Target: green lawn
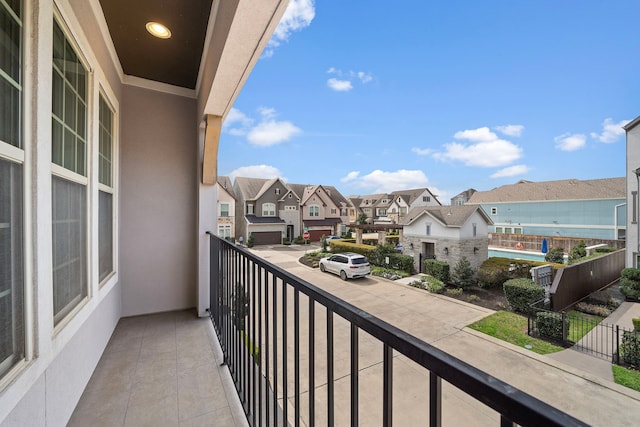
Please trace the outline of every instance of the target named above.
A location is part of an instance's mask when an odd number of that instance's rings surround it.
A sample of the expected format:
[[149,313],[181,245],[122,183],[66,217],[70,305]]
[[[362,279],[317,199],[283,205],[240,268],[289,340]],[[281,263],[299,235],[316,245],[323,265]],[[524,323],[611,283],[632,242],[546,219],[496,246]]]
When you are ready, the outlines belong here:
[[640,391],[640,372],[638,371],[627,369],[623,367],[616,365],[612,365],[612,370],[614,378],[614,381],[618,384],[622,385],[637,391]]
[[494,337],[521,347],[529,349],[539,354],[550,354],[564,349],[561,347],[536,338],[530,337],[527,333],[527,318],[512,312],[504,311],[499,311],[475,323],[468,325],[468,327]]
[[572,342],[576,343],[581,339],[605,318],[595,315],[588,314],[574,310],[568,311],[568,317],[570,318],[570,322],[568,334],[568,340]]

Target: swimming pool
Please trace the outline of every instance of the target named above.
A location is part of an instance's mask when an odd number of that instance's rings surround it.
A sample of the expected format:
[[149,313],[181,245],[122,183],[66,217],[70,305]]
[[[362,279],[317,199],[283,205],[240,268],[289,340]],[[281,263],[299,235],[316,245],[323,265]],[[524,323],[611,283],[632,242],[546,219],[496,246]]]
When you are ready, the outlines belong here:
[[514,250],[503,248],[489,247],[488,253],[488,257],[500,257],[514,259],[519,259],[533,261],[537,261],[544,262],[545,255],[540,252],[536,252],[519,250]]

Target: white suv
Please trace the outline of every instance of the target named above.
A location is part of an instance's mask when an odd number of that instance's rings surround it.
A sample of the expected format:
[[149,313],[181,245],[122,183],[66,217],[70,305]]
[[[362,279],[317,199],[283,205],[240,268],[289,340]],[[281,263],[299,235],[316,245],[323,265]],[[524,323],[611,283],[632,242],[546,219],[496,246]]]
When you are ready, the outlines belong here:
[[347,253],[338,253],[326,258],[322,258],[319,262],[319,267],[322,272],[329,272],[340,275],[342,279],[364,277],[370,274],[370,265],[366,257],[355,253],[349,252]]

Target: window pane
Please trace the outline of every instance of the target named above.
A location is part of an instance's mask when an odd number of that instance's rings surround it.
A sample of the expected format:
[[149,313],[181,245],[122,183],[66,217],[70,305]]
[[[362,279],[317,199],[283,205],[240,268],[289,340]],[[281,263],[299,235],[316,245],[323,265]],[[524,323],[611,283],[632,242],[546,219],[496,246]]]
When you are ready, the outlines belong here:
[[[82,175],[86,175],[86,125],[87,121],[86,94],[86,78],[87,72],[71,44],[66,38],[58,23],[54,19],[53,53],[52,112],[64,128],[61,159],[58,145],[54,147],[52,154],[52,162]],[[53,131],[54,137],[59,130],[54,127]]]
[[21,125],[21,93],[22,89],[21,62],[21,52],[22,23],[20,17],[19,1],[11,1],[9,5],[13,12],[0,2],[0,68],[3,72],[0,76],[0,140],[17,147],[21,147],[20,129]]
[[23,299],[24,295],[23,264],[23,219],[22,206],[23,200],[22,165],[0,159],[0,378],[6,374],[16,363],[24,357],[24,320]]
[[85,186],[54,176],[52,176],[52,187],[53,245],[53,284],[54,320],[56,324],[78,304],[87,294],[87,277],[86,266],[87,262],[86,219],[86,190]]
[[102,96],[100,96],[99,107],[99,182],[110,187],[112,185],[111,178],[113,139],[113,131],[112,127],[113,117],[113,113]]
[[99,250],[99,281],[102,282],[113,270],[113,207],[112,194],[103,191],[99,191],[99,236],[98,240]]

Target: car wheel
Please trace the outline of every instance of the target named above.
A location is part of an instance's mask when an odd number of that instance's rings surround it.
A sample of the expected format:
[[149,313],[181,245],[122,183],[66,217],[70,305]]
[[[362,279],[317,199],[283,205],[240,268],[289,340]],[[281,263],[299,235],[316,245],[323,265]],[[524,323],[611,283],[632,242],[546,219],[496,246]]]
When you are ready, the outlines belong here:
[[324,264],[320,264],[320,270],[321,272],[325,272],[326,270],[325,266]]
[[347,276],[345,272],[346,271],[341,271],[340,274],[341,279],[345,281],[347,280]]

